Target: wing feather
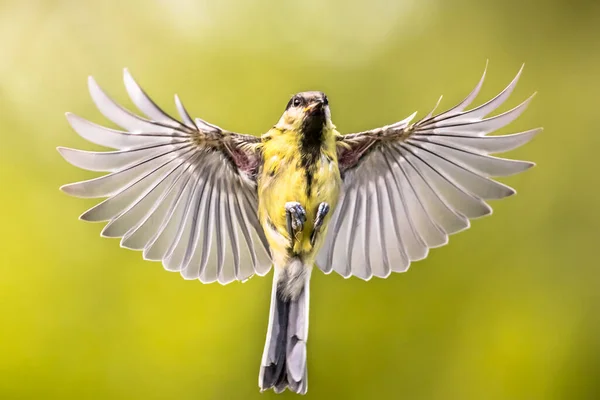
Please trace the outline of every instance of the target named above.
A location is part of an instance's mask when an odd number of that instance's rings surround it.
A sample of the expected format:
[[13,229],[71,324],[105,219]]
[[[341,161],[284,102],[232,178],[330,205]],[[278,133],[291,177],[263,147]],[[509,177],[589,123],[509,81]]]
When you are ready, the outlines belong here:
[[[447,236],[434,221],[428,213],[407,172],[408,162],[404,159],[400,158],[395,161],[402,174],[400,178],[405,195],[405,200],[408,205],[408,213],[414,216],[414,221],[415,230],[419,235],[426,246],[430,248],[442,246],[447,243]],[[389,153],[391,157],[393,155]]]
[[425,119],[425,121],[431,120],[435,121],[439,121],[451,116],[454,116],[463,112],[475,99],[478,95],[483,85],[487,71],[488,63],[486,60],[486,65],[483,73],[478,83],[475,87],[469,94],[469,95],[458,104],[448,110],[437,115],[431,118],[431,115],[440,103],[441,97],[438,101],[434,109]]
[[335,269],[334,258],[337,241],[344,219],[347,215],[347,210],[349,206],[349,202],[347,193],[348,189],[346,192],[341,192],[338,204],[330,221],[330,227],[323,246],[324,251],[319,252],[318,257],[318,263],[326,274],[330,273],[331,271]]
[[419,199],[434,223],[448,234],[455,233],[469,227],[469,221],[467,218],[453,210],[443,197],[439,195],[432,185],[421,173],[414,165],[414,161],[404,155],[400,149],[396,149],[397,156],[406,159],[405,169],[407,178],[411,183]]
[[226,284],[235,280],[238,275],[238,265],[236,265],[236,254],[238,250],[237,245],[237,238],[233,229],[231,208],[229,203],[231,195],[227,183],[223,182],[224,187],[222,188],[221,221],[223,231],[225,247],[225,259],[222,271],[219,277],[219,283]]
[[151,144],[169,144],[174,141],[185,137],[181,135],[164,133],[158,133],[154,131],[150,131],[142,133],[131,133],[112,129],[100,126],[71,113],[66,113],[67,120],[76,133],[85,139],[95,144],[115,149],[130,149]]
[[543,129],[539,128],[518,133],[499,136],[487,136],[479,137],[448,134],[424,135],[415,134],[414,139],[425,139],[435,143],[447,144],[468,149],[484,154],[501,153],[515,149],[529,142],[536,135]]
[[387,277],[391,272],[388,253],[387,241],[389,236],[386,236],[385,223],[385,216],[383,210],[383,202],[384,200],[379,186],[381,181],[371,181],[369,184],[375,200],[375,207],[374,211],[376,215],[376,220],[375,239],[372,243],[372,249],[373,249],[371,258],[373,275],[382,278]]
[[176,107],[181,118],[186,126],[187,127],[192,130],[197,128],[195,124],[180,99],[178,95],[174,95],[176,106]]
[[409,142],[425,149],[430,150],[438,154],[442,154],[449,158],[461,163],[469,168],[469,169],[487,177],[500,177],[513,175],[524,171],[532,167],[534,163],[530,162],[500,158],[482,154],[454,144],[436,142],[435,139],[414,138],[409,140]]
[[216,205],[215,220],[216,246],[217,252],[217,277],[221,276],[223,269],[225,260],[224,235],[223,228],[224,230],[224,220],[222,210],[223,202],[221,188],[220,186],[222,182],[221,178],[217,178],[216,186],[215,188],[216,194],[216,198],[215,207]]
[[408,250],[405,237],[402,233],[399,227],[401,223],[405,225],[405,221],[401,221],[399,217],[403,215],[397,212],[397,197],[393,197],[395,192],[393,189],[394,184],[392,181],[393,179],[389,173],[386,177],[384,186],[387,196],[387,202],[384,202],[384,209],[389,217],[387,221],[388,230],[392,233],[385,237],[391,237],[392,241],[389,245],[391,249],[397,249],[397,250],[390,260],[391,264],[391,271],[397,272],[405,270],[409,266],[410,260],[408,254]]
[[463,101],[446,111],[435,115],[433,111],[420,121],[410,124],[415,114],[397,123],[368,131],[338,137],[338,158],[344,181],[343,193],[331,220],[327,236],[317,258],[317,264],[326,274],[334,270],[346,278],[352,275],[365,279],[375,276],[386,277],[390,271],[403,272],[407,270],[411,262],[426,258],[429,249],[447,244],[449,235],[467,229],[470,225],[469,220],[491,214],[492,210],[484,200],[504,198],[515,193],[513,189],[491,178],[512,175],[525,171],[535,164],[529,162],[495,157],[490,154],[512,150],[530,141],[542,129],[535,129],[513,134],[498,136],[486,136],[511,123],[525,111],[533,96],[510,110],[491,117],[487,117],[505,102],[514,90],[522,72],[522,67],[515,78],[497,95],[477,108],[467,109],[479,93],[486,74],[485,70],[477,85]]
[[393,207],[397,210],[399,220],[400,236],[406,247],[406,251],[407,255],[410,260],[419,260],[425,258],[428,250],[424,240],[419,234],[415,225],[415,216],[411,214],[404,190],[402,181],[400,176],[401,172],[398,164],[393,162],[387,151],[382,154],[385,160],[394,185],[391,189],[393,200]]
[[179,180],[181,176],[185,171],[185,166],[193,155],[184,159],[166,174],[163,178],[158,180],[143,194],[126,208],[123,212],[112,218],[102,231],[102,236],[107,237],[122,237],[126,235],[132,227],[138,227],[148,215],[155,211],[155,206],[174,186]]
[[187,180],[185,185],[181,187],[179,195],[176,197],[176,201],[172,204],[155,234],[148,245],[144,249],[143,255],[145,259],[149,260],[158,261],[165,260],[174,241],[177,240],[177,234],[179,225],[183,220],[189,199],[192,195],[193,189],[193,185],[188,183],[192,180],[190,175]]
[[365,198],[363,191],[363,187],[359,187],[354,189],[355,198],[353,202],[353,211],[347,224],[355,229],[347,229],[349,246],[346,249],[346,266],[344,270],[344,276],[349,276],[353,274],[364,279],[370,275],[370,268],[367,263],[364,249],[360,249],[360,246],[355,246],[358,237],[358,243],[365,243],[364,230],[365,223],[363,214]]
[[202,254],[202,246],[203,236],[207,233],[202,227],[204,219],[207,218],[207,202],[211,195],[212,188],[209,181],[211,176],[209,175],[206,177],[207,181],[204,186],[202,194],[199,199],[195,204],[191,218],[192,225],[188,243],[181,265],[181,274],[184,279],[198,279],[202,272],[202,266],[200,262]]
[[214,176],[212,176],[211,194],[209,198],[209,203],[206,209],[207,215],[204,221],[204,232],[206,232],[203,238],[202,252],[200,281],[204,283],[211,283],[216,281],[218,277],[218,260],[217,256],[218,250],[217,245],[213,246],[213,237],[216,237],[215,224],[218,197],[218,193]]
[[468,112],[460,116],[429,124],[424,124],[418,127],[416,132],[423,132],[430,131],[431,134],[444,134],[483,135],[487,134],[502,128],[509,124],[519,117],[526,109],[535,95],[535,93],[522,103],[514,108],[504,113],[486,119],[482,119],[471,117]]
[[190,129],[169,115],[154,103],[137,83],[126,68],[124,70],[124,83],[129,96],[136,107],[152,120],[168,125],[172,126],[177,129],[184,128],[185,131]]
[[264,275],[270,270],[271,262],[269,247],[257,217],[256,175],[261,162],[258,138],[229,132],[199,118],[193,120],[177,96],[175,102],[182,121],[176,119],[161,109],[136,82],[126,69],[123,76],[126,89],[133,103],[146,117],[139,116],[119,105],[106,94],[91,76],[88,81],[91,96],[101,113],[124,130],[109,129],[92,123],[73,114],[67,114],[67,119],[75,131],[87,141],[116,150],[103,152],[85,151],[60,147],[59,152],[70,163],[85,170],[107,172],[105,176],[62,186],[62,190],[73,196],[106,199],[81,215],[81,219],[89,221],[108,221],[101,236],[121,238],[121,247],[142,251],[145,259],[162,262],[167,271],[180,271],[184,278],[225,284],[235,280],[245,280],[255,274]]
[[[189,170],[194,168],[194,161],[193,157],[184,167],[181,173],[177,178],[144,215],[142,219],[134,225],[125,223],[124,230],[131,226],[123,236],[121,242],[122,247],[134,250],[144,250],[159,230],[162,223],[169,211],[172,205],[176,202],[178,197],[189,179]],[[126,219],[126,213],[122,216]]]
[[[362,194],[363,200],[361,206],[361,222],[363,223],[362,230],[362,241],[358,238],[359,243],[365,243],[364,249],[365,257],[365,261],[364,268],[360,268],[360,264],[356,262],[353,263],[356,270],[363,270],[365,280],[369,279],[373,276],[372,265],[372,254],[371,240],[376,220],[373,216],[373,207],[372,196],[373,194],[370,190],[370,186],[367,182],[362,188]],[[353,273],[353,275],[359,275]]]
[[112,99],[102,90],[93,77],[89,77],[88,82],[89,91],[92,99],[101,113],[108,119],[117,125],[134,134],[138,134],[142,132],[159,133],[168,135],[179,134],[172,128],[163,126],[138,116],[121,106]]
[[405,144],[408,147],[412,147],[415,151],[418,154],[438,171],[443,174],[445,174],[447,178],[473,195],[482,199],[500,199],[511,195],[515,193],[514,189],[492,180],[481,174],[472,170],[454,158],[446,154],[433,151],[409,139]]

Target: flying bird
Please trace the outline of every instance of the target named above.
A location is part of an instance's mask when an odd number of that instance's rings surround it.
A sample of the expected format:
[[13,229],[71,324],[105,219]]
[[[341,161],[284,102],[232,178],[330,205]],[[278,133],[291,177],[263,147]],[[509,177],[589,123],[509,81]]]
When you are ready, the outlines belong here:
[[510,151],[530,141],[542,128],[506,135],[487,136],[518,118],[530,102],[531,97],[511,110],[489,117],[513,92],[523,68],[509,85],[489,102],[467,110],[482,87],[486,71],[472,92],[457,105],[436,115],[435,109],[416,123],[414,114],[401,121],[364,132],[341,135],[333,124],[327,95],[318,91],[302,92],[291,97],[280,120],[261,137],[231,132],[201,119],[191,117],[178,97],[174,96],[179,119],[168,114],[154,103],[125,69],[124,84],[133,103],[145,116],[139,116],[117,104],[89,77],[89,94],[102,114],[123,130],[107,129],[68,112],[66,117],[74,130],[85,139],[115,151],[94,152],[58,147],[58,151],[70,163],[85,170],[107,172],[102,177],[61,186],[64,192],[82,198],[107,198],[80,216],[84,221],[108,221],[101,236],[121,238],[121,247],[142,251],[144,259],[161,262],[168,271],[179,271],[183,278],[225,284],[267,274],[273,265],[274,272],[267,337],[260,368],[259,389],[289,390],[303,394],[307,391],[307,347],[310,275],[315,264],[326,274],[335,271],[346,278],[353,276],[366,280],[406,271],[411,262],[426,258],[429,249],[447,244],[449,235],[467,229],[472,219],[488,215],[493,211],[485,201],[514,195],[515,190],[490,178],[513,175],[533,167],[534,163],[494,157],[489,154]]

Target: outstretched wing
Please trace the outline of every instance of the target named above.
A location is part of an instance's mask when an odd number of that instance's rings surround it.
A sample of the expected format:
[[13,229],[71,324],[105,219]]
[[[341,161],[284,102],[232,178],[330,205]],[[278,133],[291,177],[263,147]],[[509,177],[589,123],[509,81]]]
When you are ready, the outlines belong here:
[[330,223],[324,245],[317,257],[318,266],[327,274],[334,270],[346,278],[352,275],[369,280],[372,276],[386,277],[392,272],[405,272],[411,262],[426,258],[429,249],[447,244],[449,235],[468,228],[469,220],[491,214],[492,210],[484,200],[504,198],[515,193],[513,189],[489,178],[516,174],[532,167],[533,163],[494,157],[488,155],[514,149],[530,141],[541,129],[499,136],[485,136],[512,122],[525,110],[532,97],[510,111],[485,119],[511,95],[521,72],[513,80],[499,95],[482,105],[464,112],[478,94],[485,76],[485,71],[477,86],[462,102],[445,112],[432,116],[433,112],[418,122],[410,123],[415,114],[395,124],[360,133],[340,136],[338,143],[338,158],[344,181],[343,192]]
[[119,131],[99,126],[72,114],[67,114],[67,119],[78,134],[89,141],[117,151],[91,152],[65,148],[57,149],[69,163],[86,170],[108,172],[102,177],[63,186],[61,190],[73,196],[89,198],[108,198],[80,216],[85,221],[109,221],[101,233],[106,237],[120,237],[122,247],[143,251],[144,259],[161,261],[167,270],[180,271],[185,279],[199,279],[205,283],[217,281],[224,284],[236,280],[246,280],[255,273],[265,275],[270,268],[271,262],[267,242],[257,217],[256,176],[260,161],[258,150],[259,138],[229,132],[200,119],[192,120],[176,95],[175,102],[182,121],[178,121],[161,110],[145,93],[125,69],[124,78],[126,88],[133,102],[149,119],[137,116],[116,103],[102,91],[93,78],[89,77],[89,88],[92,98],[103,115],[125,130]]

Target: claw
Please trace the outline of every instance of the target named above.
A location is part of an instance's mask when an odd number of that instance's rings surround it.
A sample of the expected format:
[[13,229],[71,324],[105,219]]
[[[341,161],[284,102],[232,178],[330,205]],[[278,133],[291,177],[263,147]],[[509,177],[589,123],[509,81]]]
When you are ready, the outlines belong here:
[[287,229],[291,239],[290,249],[293,249],[295,240],[296,233],[302,231],[306,220],[306,212],[300,203],[296,202],[287,202],[285,205],[286,215]]
[[315,218],[314,227],[313,231],[311,235],[311,245],[314,246],[317,236],[321,229],[325,218],[330,211],[330,207],[328,203],[322,202],[317,209],[317,213]]

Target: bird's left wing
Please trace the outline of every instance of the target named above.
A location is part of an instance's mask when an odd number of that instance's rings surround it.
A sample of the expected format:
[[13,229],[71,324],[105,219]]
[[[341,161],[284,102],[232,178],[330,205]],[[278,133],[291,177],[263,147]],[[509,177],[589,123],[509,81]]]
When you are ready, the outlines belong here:
[[256,175],[260,164],[259,138],[229,132],[200,119],[192,120],[176,95],[175,102],[182,121],[169,116],[152,101],[125,70],[124,79],[126,88],[133,102],[148,118],[139,117],[117,104],[105,94],[91,76],[88,82],[90,93],[101,113],[124,130],[114,130],[97,125],[72,114],[67,114],[68,121],[77,133],[90,142],[115,149],[117,151],[91,152],[65,148],[57,149],[68,162],[83,169],[109,173],[98,178],[62,186],[62,190],[71,195],[79,197],[108,198],[80,216],[85,221],[109,221],[102,231],[102,237],[120,237],[122,247],[143,251],[144,258],[162,262],[167,270],[180,271],[184,278],[212,282],[228,283],[234,280],[246,280],[255,273],[263,276],[270,269],[271,261],[267,242],[257,217]]
[[411,124],[414,114],[400,122],[369,131],[338,137],[338,159],[343,178],[343,192],[330,222],[324,244],[317,257],[317,264],[326,274],[334,270],[346,278],[352,275],[369,280],[372,276],[386,277],[392,272],[405,272],[411,262],[425,258],[429,249],[447,244],[449,235],[468,228],[470,219],[481,217],[493,212],[484,200],[504,198],[515,193],[513,189],[489,178],[516,174],[531,167],[533,163],[494,157],[488,154],[508,151],[527,143],[540,129],[499,136],[485,136],[516,119],[525,109],[531,98],[509,111],[489,118],[484,118],[502,104],[512,92],[520,75],[521,71],[499,95],[484,104],[470,110],[464,111],[477,95],[482,85],[485,73],[476,87],[462,102],[445,112],[433,116],[433,112],[418,122]]

